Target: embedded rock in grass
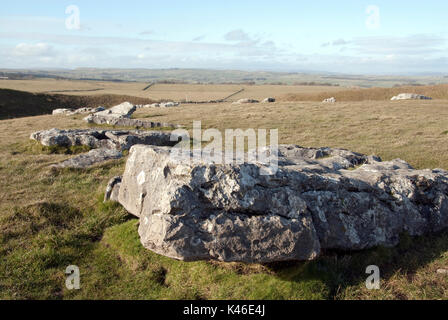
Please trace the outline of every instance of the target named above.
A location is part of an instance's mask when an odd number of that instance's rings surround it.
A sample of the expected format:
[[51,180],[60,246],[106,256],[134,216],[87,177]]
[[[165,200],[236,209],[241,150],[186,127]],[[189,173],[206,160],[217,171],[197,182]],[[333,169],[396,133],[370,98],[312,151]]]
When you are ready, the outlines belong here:
[[399,100],[433,100],[431,99],[433,98],[422,95],[411,93],[404,93],[400,94],[391,98],[392,101]]
[[164,102],[166,103],[161,103],[160,102],[159,107],[164,108],[178,107],[180,104],[181,103],[173,102]]
[[43,145],[48,147],[57,146],[61,147],[82,146],[87,146],[91,148],[114,148],[116,147],[115,143],[107,138],[105,134],[105,130],[76,129],[70,130],[62,130],[54,128],[53,129],[40,131],[31,134],[30,138],[39,142]]
[[322,249],[359,250],[381,245],[391,246],[398,245],[400,233],[406,232],[412,235],[421,235],[442,230],[448,226],[448,172],[441,170],[415,170],[403,160],[383,162],[378,158],[344,150],[327,148],[311,149],[294,146],[279,146],[278,172],[270,176],[261,175],[262,163],[252,163],[221,165],[208,162],[188,162],[172,156],[169,148],[137,145],[131,148],[124,175],[119,187],[118,200],[131,213],[140,218],[139,232],[142,244],[147,248],[162,255],[186,261],[203,260],[237,261],[262,263],[290,260],[307,260],[316,258]]
[[89,153],[79,155],[67,160],[52,166],[58,168],[69,168],[80,169],[87,168],[95,164],[106,162],[106,161],[119,159],[123,156],[121,151],[111,149],[102,148],[98,149],[95,149],[88,152]]
[[264,98],[266,99],[262,100],[262,103],[272,103],[276,102],[276,99],[271,97],[267,97],[269,98]]
[[[165,123],[155,122],[136,119],[130,119],[131,115],[137,110],[137,107],[144,107],[142,106],[136,106],[128,102],[126,102],[106,110],[94,113],[84,118],[84,121],[91,124],[106,125],[125,127],[143,128],[145,129],[166,127],[167,128],[177,128],[181,126]],[[178,105],[174,103],[167,103],[166,106],[169,107]]]
[[97,116],[116,117],[129,117],[137,110],[136,106],[128,102],[123,103],[106,110],[95,113]]
[[322,101],[322,103],[336,103],[336,98],[332,97],[330,98],[328,98]]
[[53,129],[33,133],[30,138],[39,142],[45,146],[58,146],[62,147],[81,146],[83,145],[92,148],[105,148],[123,150],[129,150],[132,145],[139,144],[161,146],[172,146],[177,143],[170,141],[172,135],[168,132],[131,130],[129,131],[123,130],[102,130],[80,129],[67,130]]
[[136,119],[122,118],[111,118],[100,116],[94,114],[84,119],[89,123],[102,125],[106,125],[122,127],[130,127],[147,129],[156,128],[177,128],[181,126],[165,123],[155,122]]
[[109,109],[93,113],[84,119],[86,121],[89,123],[104,124],[115,124],[111,122],[117,121],[124,118],[130,118],[133,113],[137,110],[136,106],[128,102],[125,102],[121,104],[113,107]]
[[75,110],[71,109],[57,109],[53,110],[53,115],[75,115],[80,114],[95,113],[106,110],[102,107],[98,107],[96,108],[80,108]]
[[62,109],[57,109],[53,110],[52,115],[68,115],[72,113],[73,113],[74,110],[73,109],[69,109],[61,108]]
[[132,146],[137,144],[161,146],[174,146],[178,141],[171,141],[171,136],[170,132],[149,131],[140,131],[136,130],[130,131],[106,130],[76,129],[68,130],[52,129],[33,133],[30,138],[39,142],[44,146],[55,147],[87,146],[93,150],[87,154],[78,156],[63,162],[58,166],[62,167],[83,168],[98,163],[113,159],[118,159],[122,157],[122,151],[129,150]]

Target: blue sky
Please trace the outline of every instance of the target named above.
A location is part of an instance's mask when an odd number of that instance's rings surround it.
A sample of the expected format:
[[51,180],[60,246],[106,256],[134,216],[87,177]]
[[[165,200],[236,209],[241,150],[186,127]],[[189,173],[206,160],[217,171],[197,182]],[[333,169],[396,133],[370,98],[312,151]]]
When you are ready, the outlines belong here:
[[[110,68],[202,68],[287,71],[321,71],[355,73],[405,73],[448,72],[447,41],[448,1],[437,0],[417,1],[390,0],[352,1],[347,0],[283,1],[248,0],[204,1],[191,0],[187,1],[97,1],[74,0],[70,1],[52,0],[28,1],[17,0],[2,3],[0,14],[0,68],[68,68],[87,67]],[[68,7],[75,5],[77,10],[66,11]]]

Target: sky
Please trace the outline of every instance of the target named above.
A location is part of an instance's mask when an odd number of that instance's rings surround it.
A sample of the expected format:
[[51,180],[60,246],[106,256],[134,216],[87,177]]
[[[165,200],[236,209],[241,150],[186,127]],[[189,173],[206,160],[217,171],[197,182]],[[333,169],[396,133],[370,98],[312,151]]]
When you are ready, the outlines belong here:
[[209,0],[121,1],[49,0],[3,1],[0,10],[0,68],[103,68],[194,68],[280,71],[295,72],[299,71],[365,74],[401,74],[448,73],[448,0],[411,1],[395,0],[313,0],[275,0],[229,0],[223,1]]

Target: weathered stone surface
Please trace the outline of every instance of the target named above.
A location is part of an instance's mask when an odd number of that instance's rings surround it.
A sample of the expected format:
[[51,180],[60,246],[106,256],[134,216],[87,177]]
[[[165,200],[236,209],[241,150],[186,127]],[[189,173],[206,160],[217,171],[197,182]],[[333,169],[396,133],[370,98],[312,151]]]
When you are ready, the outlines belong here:
[[69,167],[78,168],[85,167],[98,162],[121,158],[121,151],[128,150],[134,145],[138,144],[160,146],[173,146],[178,142],[170,141],[172,135],[168,132],[150,131],[140,131],[136,130],[130,131],[106,130],[75,129],[69,130],[51,129],[49,130],[41,131],[31,134],[30,138],[39,142],[45,146],[59,146],[63,147],[80,146],[87,146],[93,149],[101,149],[102,151],[91,152],[85,155],[81,155],[61,164],[64,167]]
[[136,110],[136,106],[128,102],[123,103],[106,110],[95,113],[95,115],[99,116],[112,117],[118,117],[116,118],[123,117],[130,117]]
[[39,142],[45,146],[59,146],[63,147],[80,146],[84,145],[93,148],[116,148],[116,145],[110,140],[105,135],[107,131],[103,130],[76,129],[72,130],[62,130],[54,128],[49,130],[39,131],[31,134],[30,138]]
[[59,168],[70,168],[81,169],[89,167],[95,164],[101,163],[106,161],[120,159],[122,155],[121,151],[111,149],[102,148],[98,149],[95,149],[88,152],[89,153],[79,155],[67,160],[52,166]]
[[[124,127],[145,128],[143,129],[152,128],[159,128],[163,127],[172,128],[177,128],[181,126],[165,123],[155,122],[136,119],[130,119],[131,115],[139,108],[147,107],[151,105],[142,106],[144,105],[135,106],[128,102],[125,102],[110,109],[90,114],[90,115],[84,118],[86,122],[91,124],[106,125]],[[173,105],[175,103],[168,103],[166,107],[177,106],[177,104]]]
[[322,101],[322,103],[336,103],[336,99],[333,97],[329,98],[328,98]]
[[132,132],[126,131],[106,131],[105,136],[115,143],[122,150],[128,150],[134,145],[141,144],[145,145],[164,146],[172,146],[177,143],[170,140],[172,135],[168,132],[148,131],[136,131]]
[[102,107],[98,107],[96,108],[80,108],[75,110],[71,109],[57,109],[53,111],[53,115],[68,115],[66,116],[81,114],[95,113],[106,110]]
[[433,100],[431,99],[433,98],[422,95],[411,93],[403,93],[396,96],[395,96],[391,98],[392,101],[399,100]]
[[415,170],[403,160],[383,162],[378,158],[343,150],[326,148],[310,149],[293,146],[280,146],[279,151],[279,170],[272,176],[260,175],[262,165],[258,163],[219,165],[207,162],[191,163],[172,157],[169,148],[137,145],[131,148],[129,157],[119,191],[118,200],[131,213],[140,218],[139,234],[144,247],[166,256],[187,261],[208,259],[265,263],[275,261],[312,259],[318,256],[321,249],[356,250],[370,248],[378,245],[393,246],[398,243],[400,233],[406,232],[413,236],[442,230],[448,226],[448,172],[443,170]]
[[109,117],[99,116],[94,114],[84,118],[88,123],[102,125],[108,125],[122,127],[126,127],[143,128],[147,129],[152,128],[177,128],[181,126],[165,123],[148,121],[136,119]]
[[135,130],[131,131],[78,129],[68,130],[54,129],[39,131],[32,134],[30,138],[37,141],[46,146],[60,146],[64,147],[77,146],[87,146],[91,148],[107,148],[121,150],[129,150],[133,145],[138,144],[161,146],[172,146],[177,143],[170,141],[171,136],[170,132],[150,131],[141,131]]
[[158,105],[162,108],[166,108],[177,107],[181,104],[180,103],[174,102],[164,102],[166,103],[161,103]]
[[72,113],[73,113],[74,110],[72,109],[60,108],[62,109],[57,109],[53,110],[52,115],[68,115]]
[[95,113],[107,110],[103,107],[98,107],[96,108],[80,108],[76,110],[75,110],[71,113],[68,115],[84,114]]
[[272,103],[276,102],[276,99],[271,97],[267,97],[269,98],[264,98],[266,99],[262,100],[262,103]]

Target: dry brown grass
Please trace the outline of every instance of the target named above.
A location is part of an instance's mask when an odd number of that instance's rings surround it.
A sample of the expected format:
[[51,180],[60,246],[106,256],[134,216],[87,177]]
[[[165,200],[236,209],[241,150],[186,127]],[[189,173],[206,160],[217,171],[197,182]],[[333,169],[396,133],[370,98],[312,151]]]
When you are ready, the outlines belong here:
[[418,101],[386,102],[367,101],[363,102],[351,102],[329,105],[313,102],[235,105],[228,104],[196,105],[184,105],[179,108],[167,109],[148,109],[140,110],[135,114],[135,118],[150,118],[157,121],[181,124],[191,128],[193,120],[201,120],[204,128],[217,128],[221,130],[229,128],[278,128],[280,143],[308,146],[325,146],[346,148],[351,150],[368,154],[376,154],[385,159],[402,158],[418,168],[431,168],[440,167],[448,169],[448,103],[443,101]]
[[263,99],[269,96],[278,96],[288,94],[314,93],[325,92],[335,92],[345,89],[340,87],[316,86],[257,85],[225,85],[177,84],[156,84],[144,92],[144,88],[148,86],[148,83],[136,82],[116,82],[94,81],[61,80],[47,79],[39,79],[37,80],[0,80],[0,88],[16,90],[25,90],[34,93],[51,93],[66,94],[74,96],[117,95],[123,95],[156,100],[182,100],[205,101],[221,99],[244,88],[244,92],[234,97],[232,101],[242,98]]
[[0,119],[4,119],[46,114],[51,114],[54,109],[63,108],[70,108],[75,109],[85,107],[90,107],[94,108],[99,106],[110,107],[126,101],[136,104],[149,104],[155,101],[145,98],[126,96],[128,95],[116,95],[106,94],[86,96],[76,96],[57,94],[41,94],[5,89],[0,89]]
[[434,99],[448,99],[448,85],[425,86],[407,86],[392,88],[380,88],[358,89],[353,88],[348,90],[330,91],[323,91],[316,93],[310,92],[298,93],[289,93],[280,97],[280,101],[322,101],[327,98],[331,97],[335,97],[338,101],[342,101],[346,102],[351,101],[362,101],[367,100],[380,101],[378,100],[386,101],[401,93],[413,93],[425,95],[433,98]]

